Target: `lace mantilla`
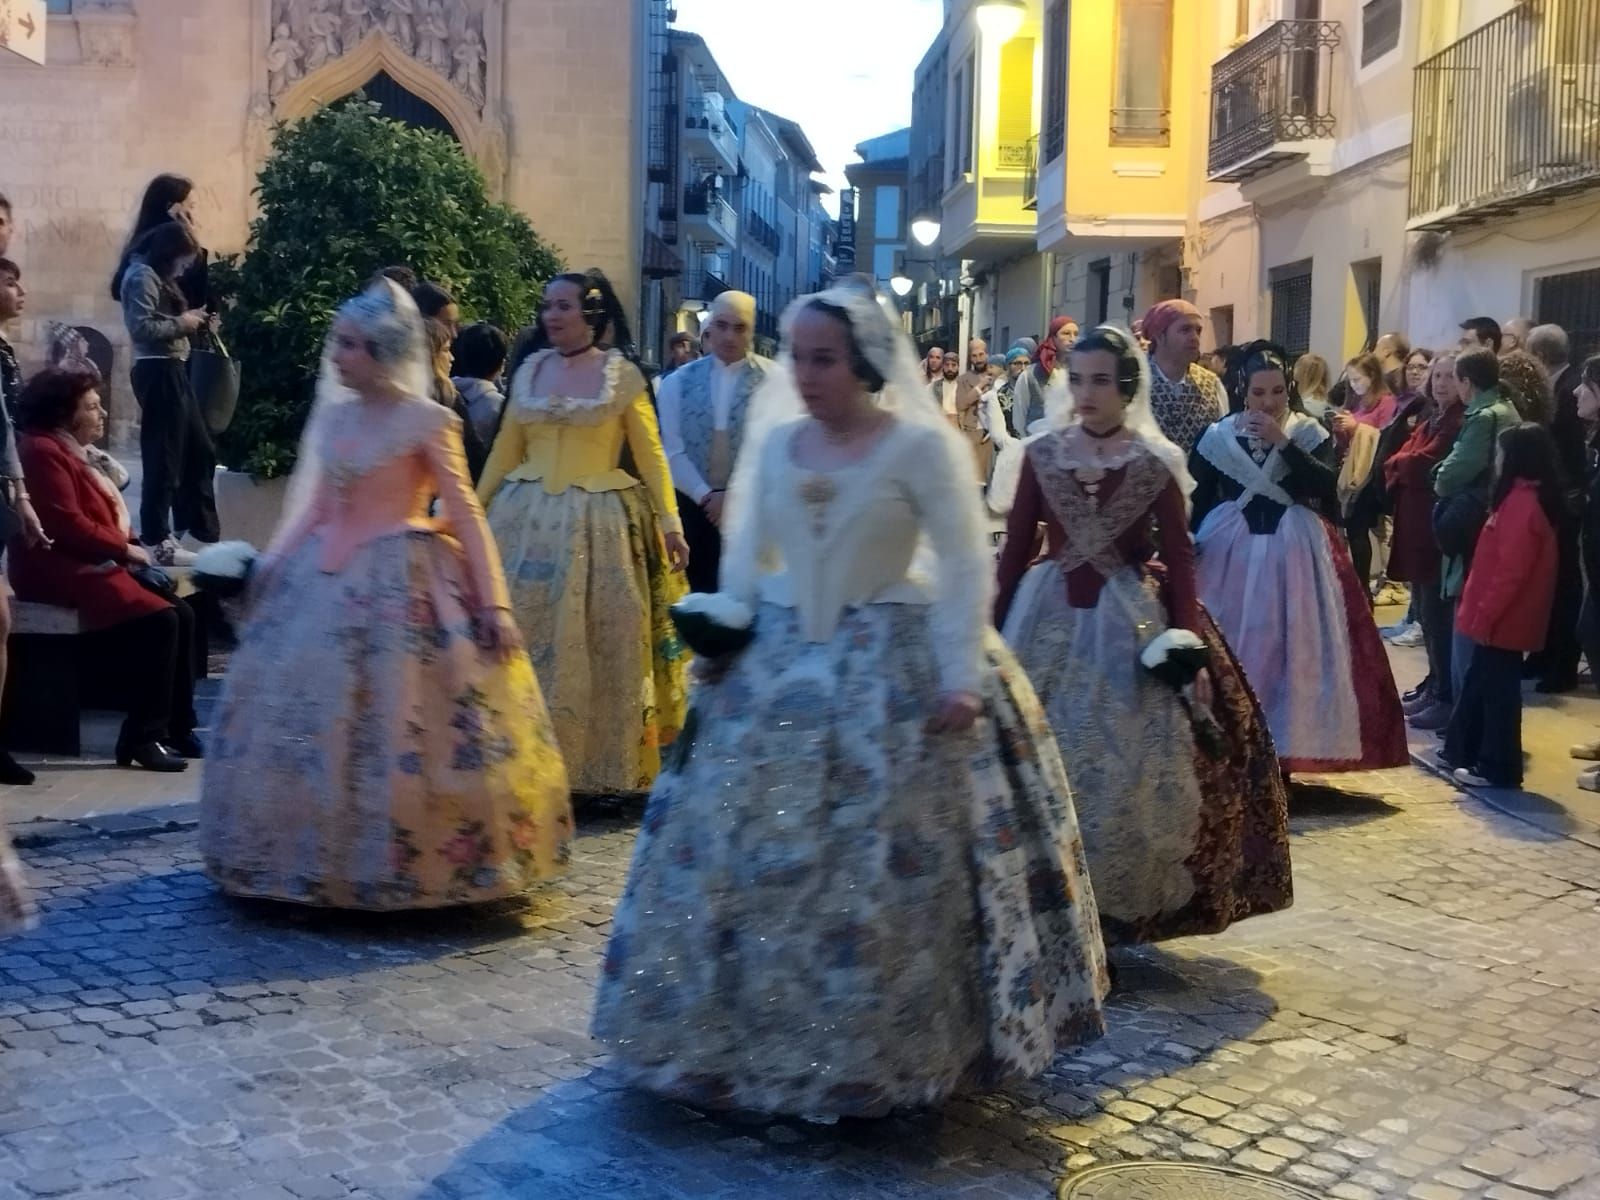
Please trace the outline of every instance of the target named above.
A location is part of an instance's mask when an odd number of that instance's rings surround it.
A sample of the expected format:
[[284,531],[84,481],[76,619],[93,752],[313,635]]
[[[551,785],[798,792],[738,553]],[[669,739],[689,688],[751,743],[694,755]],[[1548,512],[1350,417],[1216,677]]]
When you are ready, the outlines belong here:
[[577,397],[534,394],[534,383],[543,364],[558,354],[555,350],[544,350],[531,355],[518,369],[512,381],[509,399],[510,413],[516,419],[524,422],[591,426],[601,424],[625,410],[645,388],[636,367],[618,350],[607,351],[600,394],[594,397]]

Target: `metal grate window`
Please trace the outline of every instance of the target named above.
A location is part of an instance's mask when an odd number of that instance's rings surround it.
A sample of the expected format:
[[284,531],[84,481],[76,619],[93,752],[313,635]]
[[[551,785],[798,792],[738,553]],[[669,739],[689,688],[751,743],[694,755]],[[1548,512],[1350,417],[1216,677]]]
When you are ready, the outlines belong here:
[[1400,40],[1402,19],[1402,0],[1367,0],[1362,9],[1362,31],[1361,64],[1366,66],[1397,48]]
[[1047,30],[1045,116],[1041,163],[1052,163],[1064,153],[1065,141],[1071,14],[1068,0],[1057,0],[1050,11]]
[[1312,305],[1312,265],[1309,260],[1273,269],[1268,275],[1271,298],[1271,337],[1293,357],[1306,353],[1310,348]]
[[1536,321],[1560,325],[1569,335],[1572,351],[1571,361],[1581,364],[1589,355],[1600,354],[1600,267],[1543,277],[1537,281],[1535,303]]

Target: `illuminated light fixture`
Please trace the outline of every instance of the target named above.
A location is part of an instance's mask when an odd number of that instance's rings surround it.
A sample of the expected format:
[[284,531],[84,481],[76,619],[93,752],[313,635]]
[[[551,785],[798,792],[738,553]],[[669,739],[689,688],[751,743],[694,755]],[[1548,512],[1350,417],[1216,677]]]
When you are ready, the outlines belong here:
[[980,29],[985,37],[1001,44],[1015,36],[1023,23],[1027,13],[1026,0],[982,0],[977,9],[976,18]]
[[908,295],[914,287],[913,279],[903,273],[898,273],[890,281],[890,286],[895,295],[902,298]]
[[941,231],[941,224],[939,220],[931,216],[924,215],[911,221],[910,230],[913,237],[918,244],[924,247],[931,247],[939,238]]

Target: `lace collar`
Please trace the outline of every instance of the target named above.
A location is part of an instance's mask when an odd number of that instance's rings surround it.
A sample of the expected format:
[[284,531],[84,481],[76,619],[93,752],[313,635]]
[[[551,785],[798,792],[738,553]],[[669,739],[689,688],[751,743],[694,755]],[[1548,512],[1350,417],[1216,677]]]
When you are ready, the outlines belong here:
[[317,444],[323,468],[341,483],[365,475],[397,459],[412,453],[429,439],[449,415],[449,411],[430,398],[409,397],[387,404],[386,411],[358,401],[349,401],[332,405],[324,414],[317,432]]
[[1114,453],[1098,457],[1093,452],[1095,443],[1077,424],[1047,434],[1030,445],[1030,452],[1046,453],[1057,468],[1064,470],[1116,470],[1143,456],[1156,457],[1136,431],[1129,431],[1129,435]]
[[538,373],[544,363],[558,355],[554,349],[547,349],[535,353],[520,365],[511,383],[508,402],[511,415],[522,422],[576,425],[598,425],[619,414],[636,399],[639,393],[627,378],[632,363],[620,352],[614,349],[606,352],[600,394],[593,397],[575,397],[534,394],[534,387]]
[[[1240,414],[1234,413],[1220,420],[1207,429],[1197,446],[1198,453],[1244,490],[1237,502],[1241,508],[1257,495],[1264,496],[1287,508],[1296,502],[1280,485],[1289,472],[1289,466],[1282,458],[1282,447],[1274,446],[1262,461],[1257,461],[1243,443],[1247,440],[1237,427]],[[1289,443],[1308,453],[1316,450],[1329,435],[1319,422],[1305,414],[1291,412],[1284,426]]]

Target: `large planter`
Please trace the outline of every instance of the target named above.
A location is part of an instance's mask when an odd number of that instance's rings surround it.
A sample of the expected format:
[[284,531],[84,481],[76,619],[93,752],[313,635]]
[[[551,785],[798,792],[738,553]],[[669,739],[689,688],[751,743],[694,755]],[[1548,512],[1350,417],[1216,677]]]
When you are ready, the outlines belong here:
[[288,483],[287,478],[260,481],[245,472],[219,471],[214,482],[222,538],[229,540],[244,540],[259,549],[266,548],[277,526],[284,507]]

